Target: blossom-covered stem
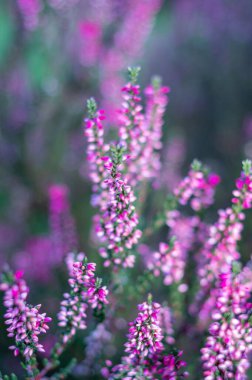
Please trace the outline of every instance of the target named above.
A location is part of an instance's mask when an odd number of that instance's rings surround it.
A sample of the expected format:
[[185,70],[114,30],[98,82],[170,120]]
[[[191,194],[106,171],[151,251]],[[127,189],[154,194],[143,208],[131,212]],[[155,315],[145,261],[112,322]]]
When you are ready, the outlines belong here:
[[155,177],[160,169],[161,165],[159,152],[162,146],[161,140],[162,134],[163,117],[167,103],[167,97],[168,87],[160,87],[160,81],[154,80],[152,85],[148,86],[145,91],[147,99],[146,111],[144,114],[141,104],[140,87],[137,83],[139,68],[129,68],[130,81],[122,88],[123,98],[122,108],[119,114],[119,120],[120,126],[119,131],[119,135],[125,146],[126,150],[130,157],[128,162],[126,175],[129,184],[138,187],[143,181]]
[[166,224],[167,224],[167,217],[168,213],[173,212],[178,209],[179,205],[184,206],[189,205],[201,220],[203,211],[213,203],[214,199],[215,189],[220,181],[220,177],[215,173],[209,172],[209,169],[203,165],[200,161],[194,160],[191,165],[188,175],[177,185],[172,194],[169,194],[164,203],[164,209],[157,216],[152,226],[147,228],[144,232],[144,237],[149,237],[159,228]]
[[236,180],[236,189],[233,193],[232,206],[224,210],[220,210],[218,220],[214,225],[210,227],[209,238],[204,246],[201,254],[202,258],[198,269],[198,273],[200,278],[200,289],[194,304],[195,313],[201,308],[200,317],[204,317],[205,313],[209,314],[209,310],[213,307],[215,300],[215,284],[219,274],[228,269],[232,262],[239,259],[240,255],[238,251],[237,244],[241,238],[241,234],[245,217],[244,211],[252,207],[252,166],[251,161],[247,160],[243,162],[243,170],[240,177]]
[[[125,350],[126,356],[122,358],[121,364],[115,366],[111,369],[103,368],[103,375],[110,380],[121,379],[153,379],[157,376],[164,380],[169,379],[183,378],[187,376],[187,372],[181,372],[181,369],[186,363],[180,360],[181,352],[170,354],[164,353],[163,336],[161,326],[160,312],[161,306],[157,303],[152,302],[152,298],[149,294],[148,301],[138,306],[139,313],[135,320],[129,324],[129,329],[128,340],[125,346]],[[107,365],[111,366],[111,362],[107,361]],[[170,334],[170,325],[168,328]]]
[[141,147],[141,133],[145,133],[144,132],[143,124],[144,118],[142,111],[140,92],[140,86],[137,84],[138,76],[140,69],[139,67],[128,68],[129,73],[129,77],[130,81],[121,89],[123,97],[122,109],[119,112],[119,136],[121,140],[125,142],[125,147],[128,154],[133,154],[134,156],[132,158],[138,154]]
[[153,271],[154,276],[159,277],[161,272],[164,277],[164,285],[170,285],[173,283],[179,283],[183,277],[184,273],[184,269],[186,262],[186,253],[182,248],[180,244],[175,238],[171,238],[169,244],[162,242],[159,245],[159,251],[153,254],[153,260],[149,263],[148,268],[149,270]]
[[160,152],[162,147],[162,129],[164,122],[163,118],[165,113],[168,102],[168,96],[167,96],[170,91],[169,87],[162,86],[161,79],[158,77],[154,77],[151,84],[144,91],[146,98],[145,124],[147,129],[146,138],[146,142],[144,145],[143,150],[141,155],[143,156],[142,161],[146,161],[146,165],[142,165],[144,170],[144,174],[147,179],[156,177],[157,178],[161,168]]
[[87,102],[88,117],[85,121],[85,128],[84,133],[87,139],[88,144],[87,151],[87,159],[89,163],[90,168],[90,172],[89,176],[93,184],[93,189],[95,193],[99,192],[101,184],[104,179],[104,175],[106,172],[102,159],[108,149],[104,142],[104,130],[102,122],[105,118],[103,110],[97,110],[97,106],[95,100],[91,97]]
[[8,336],[14,338],[15,344],[9,347],[13,351],[15,356],[21,354],[25,359],[27,373],[33,378],[38,371],[35,353],[38,352],[44,352],[44,347],[38,342],[38,335],[47,331],[48,327],[47,323],[51,321],[51,318],[47,317],[45,313],[41,314],[39,312],[41,305],[33,306],[28,304],[27,300],[29,289],[24,280],[22,271],[18,271],[14,274],[8,270],[3,273],[0,288],[4,293],[4,304],[7,309],[5,316],[7,326]]
[[218,287],[215,308],[212,313],[212,317],[214,321],[210,326],[209,333],[205,346],[202,350],[203,371],[204,379],[209,380],[228,378],[243,380],[247,379],[246,373],[249,366],[248,356],[252,349],[252,332],[251,317],[252,305],[249,301],[250,296],[250,292],[246,285],[243,284],[239,275],[239,267],[234,261],[232,270],[219,274]]
[[104,308],[108,301],[107,299],[108,291],[106,287],[102,285],[102,280],[95,276],[96,264],[94,263],[88,263],[86,256],[82,252],[77,255],[70,253],[66,260],[70,277],[69,280],[69,284],[71,288],[70,292],[64,294],[64,299],[61,303],[61,308],[58,317],[58,324],[62,330],[59,341],[55,345],[51,354],[51,360],[47,362],[43,370],[37,375],[36,380],[40,380],[51,370],[59,366],[59,358],[66,348],[71,342],[78,329],[86,329],[86,311],[89,305],[90,305],[93,310],[94,316],[100,319],[104,318]]
[[198,212],[205,208],[209,207],[213,203],[214,199],[215,188],[220,181],[220,177],[214,173],[209,173],[208,169],[203,166],[198,160],[194,160],[191,166],[191,168],[188,174],[174,190],[174,194],[177,198],[179,203],[184,206],[188,203],[194,211]]
[[95,273],[96,265],[93,263],[88,263],[84,254],[80,254],[76,257],[81,261],[73,261],[69,271],[70,275],[69,284],[71,288],[70,292],[64,294],[64,299],[61,303],[61,309],[58,315],[59,326],[63,328],[62,335],[63,333],[63,343],[70,342],[78,329],[86,329],[86,311],[89,304],[92,308],[95,315],[101,317],[104,310],[104,306],[108,303],[107,296],[108,292],[105,286],[102,286],[102,279],[95,277]]
[[121,144],[111,146],[111,158],[108,156],[103,157],[104,165],[110,176],[104,181],[109,190],[109,200],[102,210],[102,215],[96,227],[96,231],[98,235],[106,243],[106,247],[102,247],[100,250],[100,255],[106,259],[105,263],[106,267],[112,264],[115,266],[121,265],[125,267],[132,267],[134,264],[134,256],[132,252],[132,249],[141,236],[141,231],[137,228],[138,224],[138,217],[135,211],[134,201],[136,199],[130,187],[122,176],[121,171],[122,162],[128,158],[124,154],[124,148]]

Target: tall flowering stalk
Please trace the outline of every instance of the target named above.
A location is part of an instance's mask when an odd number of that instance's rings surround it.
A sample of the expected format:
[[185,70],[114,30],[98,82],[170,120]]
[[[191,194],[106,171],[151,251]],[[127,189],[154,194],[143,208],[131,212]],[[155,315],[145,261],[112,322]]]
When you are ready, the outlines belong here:
[[128,252],[136,244],[141,236],[141,231],[137,229],[138,219],[134,204],[135,198],[131,188],[141,182],[155,176],[160,165],[159,151],[162,145],[161,143],[163,116],[167,102],[167,88],[161,87],[158,80],[146,89],[147,105],[145,114],[141,105],[140,88],[137,82],[139,68],[129,68],[130,82],[122,89],[123,95],[122,108],[119,113],[119,143],[112,153],[112,158],[106,155],[108,147],[104,142],[104,132],[103,127],[104,111],[98,111],[94,100],[90,99],[87,104],[89,117],[85,121],[85,134],[88,140],[87,157],[90,169],[90,177],[93,183],[93,191],[92,204],[99,207],[101,214],[94,217],[96,234],[109,245],[100,250],[102,256],[106,259],[105,265],[122,265],[126,267],[134,266],[134,255]]
[[49,187],[49,202],[50,224],[51,241],[52,243],[51,261],[54,263],[61,263],[66,255],[70,252],[77,249],[77,241],[75,223],[70,211],[70,207],[68,198],[69,192],[67,186],[60,184],[54,184]]
[[136,198],[126,180],[122,177],[121,170],[122,163],[128,158],[124,154],[124,147],[120,145],[115,146],[111,146],[111,158],[107,156],[102,158],[109,173],[109,177],[104,181],[108,187],[109,193],[109,199],[107,204],[102,211],[101,217],[96,227],[97,234],[107,243],[106,247],[101,248],[100,251],[101,255],[106,259],[105,265],[121,265],[125,267],[132,267],[134,264],[134,256],[132,253],[132,249],[141,236],[141,231],[137,228],[138,224],[138,217],[135,210],[134,202]]
[[47,317],[45,313],[41,314],[39,312],[41,305],[34,306],[27,304],[27,298],[29,293],[29,289],[23,277],[23,272],[18,271],[14,274],[6,270],[3,274],[0,286],[0,290],[4,291],[4,304],[7,310],[4,316],[6,320],[5,322],[8,327],[7,329],[8,333],[8,337],[14,338],[14,344],[9,347],[13,351],[15,356],[20,354],[26,359],[27,369],[28,373],[33,374],[34,355],[38,352],[44,352],[44,348],[39,342],[39,335],[46,332],[48,328],[48,324],[51,320],[51,318]]
[[141,231],[137,229],[138,219],[134,204],[135,198],[130,186],[127,185],[127,180],[122,177],[122,164],[128,158],[124,153],[124,147],[120,144],[111,147],[111,151],[112,157],[105,156],[108,147],[104,144],[103,135],[103,128],[102,124],[103,114],[101,111],[97,111],[95,102],[91,99],[88,104],[89,119],[86,120],[86,124],[85,133],[88,139],[88,160],[90,164],[91,176],[94,194],[92,203],[100,208],[100,215],[95,215],[95,230],[102,242],[106,243],[106,247],[100,249],[101,256],[106,259],[105,264],[107,266],[111,264],[116,265],[122,265],[126,267],[134,265],[134,256],[130,251],[134,244],[136,244],[141,235]]
[[135,186],[137,182],[136,174],[138,173],[137,161],[142,151],[142,147],[146,140],[146,130],[144,121],[143,108],[141,104],[140,87],[137,83],[136,84],[140,68],[129,68],[129,73],[130,81],[122,89],[123,101],[121,110],[119,110],[119,137],[124,143],[127,153],[131,156],[127,166],[127,174],[130,184]]
[[[241,281],[240,277],[236,272],[236,267],[233,273],[230,271],[219,275],[219,281],[215,307],[212,313],[212,317],[214,321],[210,326],[209,331],[209,336],[206,341],[205,346],[201,351],[202,355],[204,380],[221,379],[230,379],[243,380],[247,379],[246,373],[249,366],[249,354],[252,350],[252,328],[251,319],[252,305],[249,300],[251,294],[249,289]],[[238,266],[234,263],[234,267]]]
[[219,210],[219,218],[215,225],[210,226],[209,237],[204,246],[202,252],[202,259],[199,266],[198,272],[200,279],[200,289],[197,298],[197,302],[202,302],[209,292],[211,296],[206,301],[205,305],[203,304],[201,312],[202,316],[209,312],[209,308],[213,306],[215,298],[215,283],[220,273],[228,269],[232,262],[240,258],[237,245],[241,238],[241,234],[245,217],[244,211],[249,208],[251,208],[252,194],[252,180],[251,161],[243,161],[243,170],[240,177],[236,180],[236,189],[233,193],[232,206],[224,210]]
[[89,165],[89,175],[91,180],[93,184],[93,191],[95,194],[100,191],[100,187],[104,179],[105,170],[104,165],[102,158],[105,155],[109,148],[104,142],[104,134],[103,121],[105,118],[105,114],[103,110],[98,110],[94,99],[92,98],[87,101],[88,118],[84,122],[85,126],[84,133],[87,139],[88,146],[87,147],[87,158]]
[[[154,275],[158,276],[162,273],[164,277],[164,285],[170,285],[174,283],[179,284],[184,276],[188,258],[190,252],[203,245],[208,232],[208,227],[202,220],[200,214],[192,216],[184,216],[181,211],[176,210],[179,204],[184,206],[189,204],[194,211],[199,212],[212,204],[215,192],[215,188],[220,180],[219,176],[214,173],[210,173],[208,169],[202,165],[199,161],[195,160],[192,164],[189,173],[180,183],[175,189],[172,196],[166,207],[168,211],[165,212],[166,224],[169,228],[169,243],[161,242],[159,245],[159,250],[153,253],[152,257],[148,260],[147,265],[148,269],[153,271]],[[181,284],[180,290],[184,292],[188,290],[187,284]]]
[[146,110],[145,114],[141,104],[140,87],[137,83],[139,68],[129,68],[130,80],[122,89],[123,99],[122,107],[119,113],[119,136],[125,144],[127,153],[131,156],[127,166],[127,179],[132,186],[137,186],[141,181],[156,177],[161,166],[159,153],[162,146],[161,139],[162,135],[163,117],[168,100],[167,99],[168,87],[160,87],[160,80],[156,78],[151,85],[146,88],[145,93],[147,99]]
[[147,132],[147,140],[144,146],[142,154],[143,158],[142,159],[145,163],[142,168],[145,178],[157,178],[160,173],[161,167],[161,162],[160,153],[162,146],[162,128],[164,124],[164,116],[169,99],[168,100],[168,95],[170,91],[170,88],[165,86],[161,86],[161,81],[159,77],[153,77],[152,84],[147,87],[144,92],[145,93],[146,101],[145,121]]
[[[135,321],[129,324],[128,342],[125,345],[125,352],[127,356],[122,358],[122,363],[110,369],[106,368],[103,369],[103,376],[111,380],[116,379],[153,379],[158,375],[162,379],[174,379],[187,377],[187,372],[184,372],[180,369],[185,366],[185,362],[180,360],[181,352],[172,354],[167,354],[164,352],[163,335],[160,325],[160,312],[161,306],[157,303],[152,302],[150,295],[148,301],[138,306],[139,313]],[[111,364],[108,360],[107,364],[110,366]]]
[[[61,334],[59,340],[53,348],[49,359],[43,369],[36,375],[36,380],[42,380],[50,371],[55,370],[59,365],[59,359],[62,354],[71,341],[78,330],[86,329],[86,319],[87,317],[86,312],[89,305],[92,307],[94,316],[101,320],[104,318],[104,308],[108,301],[107,299],[108,291],[106,287],[102,285],[102,280],[95,276],[96,264],[87,262],[87,259],[84,253],[75,254],[71,253],[67,256],[66,261],[69,273],[69,284],[71,288],[70,292],[64,294],[64,298],[61,303],[60,310],[58,314],[58,325],[61,330]],[[58,376],[62,375],[66,376],[72,370],[76,363],[74,357],[67,366],[68,367],[58,369],[59,373]]]
[[70,275],[69,284],[71,288],[70,292],[64,294],[64,299],[61,303],[61,309],[58,315],[59,326],[63,328],[63,343],[65,344],[69,342],[75,334],[78,329],[86,329],[86,311],[89,304],[93,310],[95,314],[100,316],[103,312],[104,307],[108,302],[107,298],[108,292],[107,288],[102,285],[102,279],[95,277],[96,264],[92,263],[88,263],[86,257],[80,253],[78,257],[82,261],[75,261],[70,266],[71,258],[68,259],[68,264],[70,267]]

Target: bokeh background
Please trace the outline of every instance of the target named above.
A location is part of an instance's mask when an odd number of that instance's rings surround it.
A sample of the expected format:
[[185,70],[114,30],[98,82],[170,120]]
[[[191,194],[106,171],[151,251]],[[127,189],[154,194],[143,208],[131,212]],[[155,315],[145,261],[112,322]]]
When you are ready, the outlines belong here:
[[[0,261],[1,267],[6,261],[14,267],[23,266],[27,271],[28,282],[31,287],[31,300],[35,303],[42,303],[49,313],[55,314],[66,279],[64,269],[51,270],[50,276],[40,276],[49,254],[45,239],[49,233],[49,202],[48,189],[51,184],[63,183],[68,187],[72,213],[76,222],[79,240],[79,248],[100,264],[100,275],[103,269],[94,242],[90,237],[91,222],[94,211],[90,204],[91,189],[85,158],[85,140],[82,127],[86,100],[93,95],[101,107],[105,108],[107,116],[107,136],[115,136],[115,109],[120,101],[120,87],[127,79],[127,65],[138,65],[142,67],[140,78],[141,86],[146,86],[153,75],[161,75],[163,83],[171,88],[170,99],[166,115],[162,152],[163,174],[156,186],[163,194],[168,193],[186,172],[191,161],[197,157],[221,175],[222,182],[218,191],[216,204],[212,212],[214,217],[216,209],[228,205],[234,180],[238,175],[243,157],[252,159],[252,0],[143,0],[52,0],[30,1],[0,0]],[[7,372],[16,365],[7,349],[8,341],[2,336],[0,350],[0,367]],[[149,220],[162,203],[156,196],[157,190],[153,190],[149,196],[150,201],[145,211]],[[118,318],[117,334],[125,335],[125,320]],[[243,247],[245,257],[249,257],[250,233],[246,232],[247,238]],[[73,350],[77,357],[81,358],[80,344],[77,340]],[[100,378],[97,374],[93,375],[88,374],[86,378]],[[37,256],[31,260],[29,255]]]

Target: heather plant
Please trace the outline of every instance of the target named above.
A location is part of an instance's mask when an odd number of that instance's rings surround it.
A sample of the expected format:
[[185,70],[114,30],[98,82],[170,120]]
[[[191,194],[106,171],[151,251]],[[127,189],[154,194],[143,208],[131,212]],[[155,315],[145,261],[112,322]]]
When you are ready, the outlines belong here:
[[[85,182],[85,193],[89,194],[85,162],[81,161],[82,142],[79,138],[79,127],[82,116],[82,104],[92,92],[110,110],[107,116],[112,120],[118,106],[120,89],[123,83],[123,73],[124,67],[141,59],[145,44],[154,24],[154,20],[162,5],[162,0],[128,0],[121,2],[114,0],[15,0],[1,2],[0,23],[2,27],[0,45],[1,124],[0,155],[2,163],[1,170],[1,200],[7,198],[8,207],[1,207],[1,218],[5,222],[0,224],[0,249],[8,256],[17,251],[23,252],[30,251],[30,245],[38,245],[49,231],[45,210],[48,197],[48,187],[53,183],[63,183],[72,189],[75,180],[74,201],[79,197],[78,186]],[[25,261],[25,255],[19,255],[19,259]],[[63,106],[65,98],[68,106]],[[112,96],[107,97],[108,90]],[[134,34],[134,45],[131,41]],[[37,240],[34,244],[34,234]]]
[[[93,97],[87,101],[87,114],[84,120],[84,137],[86,141],[86,156],[92,192],[90,202],[95,211],[90,237],[90,251],[94,250],[97,264],[90,261],[89,254],[78,253],[78,234],[70,204],[68,187],[62,184],[53,184],[48,188],[50,233],[37,241],[30,249],[31,259],[24,265],[19,252],[14,266],[21,265],[14,273],[7,265],[2,273],[0,288],[3,293],[4,318],[11,351],[20,360],[23,370],[7,367],[8,374],[0,375],[3,380],[22,378],[39,380],[46,379],[139,379],[156,379],[171,380],[187,378],[213,380],[229,379],[244,380],[249,378],[249,364],[252,348],[251,294],[252,290],[252,267],[250,261],[246,262],[238,245],[241,240],[246,214],[252,206],[252,162],[243,160],[241,173],[235,183],[235,189],[231,196],[231,205],[219,211],[215,222],[212,210],[220,177],[199,161],[193,160],[186,176],[178,181],[169,193],[156,184],[165,174],[161,152],[165,109],[168,102],[169,89],[163,86],[160,79],[155,77],[144,91],[145,105],[142,98],[138,79],[140,68],[129,68],[129,80],[121,91],[122,104],[116,115],[117,121],[112,132],[113,138],[105,130],[109,128],[106,118],[107,111],[100,109]],[[35,262],[43,256],[41,270],[45,275],[41,288],[46,289],[50,277],[54,277],[56,303],[44,297],[43,307],[29,305],[27,297],[35,298],[31,287],[36,286],[34,278],[30,287],[26,282],[37,275],[31,264]],[[163,199],[160,208],[155,207],[150,217],[145,207],[152,193]],[[102,270],[104,283],[97,275]],[[41,338],[45,332],[49,343]],[[63,272],[62,265],[65,261],[67,271]],[[49,317],[40,311],[48,310]]]

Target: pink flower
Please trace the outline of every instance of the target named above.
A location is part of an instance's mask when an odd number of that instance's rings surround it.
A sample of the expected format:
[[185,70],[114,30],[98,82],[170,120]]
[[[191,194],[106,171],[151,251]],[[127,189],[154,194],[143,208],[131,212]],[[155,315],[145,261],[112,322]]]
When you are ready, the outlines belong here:
[[[80,253],[75,257],[72,253],[66,258],[70,276],[69,283],[72,292],[64,294],[64,299],[61,303],[61,309],[58,315],[59,326],[64,328],[63,333],[63,342],[66,343],[72,339],[78,329],[86,329],[86,312],[89,305],[97,311],[101,313],[108,302],[107,298],[108,294],[108,290],[104,285],[103,288],[101,279],[95,277],[95,273],[96,265],[93,263],[88,263],[84,254]],[[81,261],[73,261],[77,259],[81,259]]]
[[178,283],[183,278],[185,265],[186,261],[185,260],[185,251],[183,251],[179,242],[176,240],[170,243],[170,245],[162,242],[159,245],[159,251],[154,253],[152,261],[148,264],[148,269],[152,271],[155,276],[159,276],[161,272],[164,277],[164,285],[170,285],[173,283]]
[[[181,377],[187,377],[187,372],[182,372],[181,368],[185,366],[185,362],[180,360],[181,352],[177,354],[172,353],[168,355],[164,353],[163,336],[161,326],[161,321],[160,314],[161,306],[157,303],[152,302],[150,296],[148,302],[138,305],[139,312],[137,317],[133,322],[129,323],[128,341],[125,345],[125,352],[127,356],[124,356],[121,363],[109,369],[107,368],[102,370],[102,375],[110,380],[121,379],[147,379],[152,380],[158,378],[165,380],[172,380]],[[113,363],[106,361],[107,367],[111,367]]]
[[194,161],[192,165],[191,169],[188,174],[174,190],[174,194],[178,199],[179,203],[183,205],[189,204],[194,211],[200,211],[201,209],[209,207],[213,203],[214,199],[215,189],[220,180],[219,176],[214,173],[207,174],[205,169],[202,166],[200,162]]
[[201,252],[202,259],[198,268],[198,272],[200,279],[201,288],[197,296],[196,304],[201,302],[200,300],[206,298],[206,294],[210,295],[201,307],[200,315],[207,315],[214,304],[216,295],[216,281],[221,272],[227,272],[232,262],[240,258],[237,245],[241,238],[241,234],[245,217],[243,210],[248,207],[251,208],[252,190],[252,177],[250,163],[244,160],[243,167],[250,165],[245,175],[244,169],[240,177],[236,182],[237,189],[233,191],[232,207],[230,207],[225,210],[220,210],[218,220],[214,225],[210,227],[209,236]]
[[160,157],[160,152],[162,145],[161,141],[162,135],[163,117],[168,100],[167,99],[168,88],[162,87],[158,84],[149,86],[145,91],[147,99],[146,111],[145,115],[139,101],[141,101],[139,85],[135,84],[137,69],[130,69],[131,82],[122,88],[123,98],[122,108],[119,112],[119,124],[120,122],[119,136],[125,144],[125,147],[131,159],[127,162],[127,179],[130,185],[135,186],[147,179],[156,177],[161,166]]
[[134,245],[136,245],[141,236],[141,231],[137,228],[138,224],[138,217],[135,211],[135,197],[131,189],[126,180],[122,178],[121,170],[122,162],[126,160],[126,158],[123,154],[123,146],[119,145],[112,149],[112,159],[105,158],[105,167],[108,169],[109,177],[103,181],[107,188],[107,202],[101,205],[101,215],[96,225],[96,232],[102,242],[106,243],[106,247],[101,248],[100,251],[101,256],[106,259],[105,264],[107,266],[111,264],[117,266],[132,267],[134,264],[134,255],[131,254],[131,250]]
[[6,320],[5,323],[7,326],[8,337],[14,338],[15,344],[9,347],[13,352],[16,357],[20,352],[28,360],[36,351],[40,352],[44,352],[44,347],[38,342],[38,335],[45,333],[49,328],[47,324],[51,321],[51,318],[47,317],[45,313],[41,314],[38,312],[42,305],[33,306],[28,304],[27,301],[29,290],[23,278],[23,271],[16,271],[14,275],[8,272],[4,273],[2,281],[0,285],[0,290],[4,291],[4,304],[7,310],[4,316]]
[[247,379],[246,372],[249,367],[249,363],[248,356],[252,349],[252,329],[250,321],[251,305],[248,301],[250,297],[250,293],[247,287],[241,281],[240,275],[233,274],[229,271],[220,275],[219,280],[219,286],[216,295],[215,310],[213,310],[212,316],[215,321],[210,325],[209,332],[210,334],[206,341],[205,346],[201,351],[202,355],[204,380],[213,379],[218,375],[222,378]]

